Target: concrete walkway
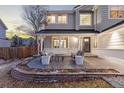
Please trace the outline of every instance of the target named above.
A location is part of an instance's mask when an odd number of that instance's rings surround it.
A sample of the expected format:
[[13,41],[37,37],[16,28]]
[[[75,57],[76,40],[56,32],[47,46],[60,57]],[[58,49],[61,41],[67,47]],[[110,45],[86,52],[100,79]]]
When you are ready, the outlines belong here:
[[14,66],[21,62],[22,61],[16,60],[12,61],[14,62],[9,63],[5,63],[0,65],[0,77],[1,77],[7,74],[12,68]]
[[124,77],[120,76],[116,76],[118,77],[103,77],[103,79],[113,86],[115,88],[124,88]]

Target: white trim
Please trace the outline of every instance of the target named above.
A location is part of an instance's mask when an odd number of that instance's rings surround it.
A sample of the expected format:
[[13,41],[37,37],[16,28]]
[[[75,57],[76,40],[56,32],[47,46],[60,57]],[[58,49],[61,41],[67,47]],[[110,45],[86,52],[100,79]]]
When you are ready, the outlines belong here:
[[68,15],[66,14],[61,14],[62,16],[66,16],[66,23],[59,23],[58,19],[59,15],[57,15],[57,24],[67,25],[68,23]]
[[76,34],[77,33],[65,34],[42,34],[44,33],[40,34],[37,33],[37,35],[46,36],[55,36],[53,35],[62,36],[60,35],[69,36],[73,36],[71,35],[75,36],[79,36],[79,35],[83,36],[87,35],[88,36],[97,35],[99,33],[84,33],[80,34],[82,33]]
[[[49,25],[52,24],[56,24],[56,15],[54,14],[49,14],[51,15],[47,15],[47,21]],[[55,18],[55,23],[49,23],[48,20],[48,16],[54,16]]]
[[[93,24],[93,20],[92,13],[84,13],[79,13],[79,26],[92,26]],[[82,14],[82,15],[85,14],[83,15],[87,14],[90,15],[91,20],[90,25],[81,25],[80,22],[81,21],[80,16]]]

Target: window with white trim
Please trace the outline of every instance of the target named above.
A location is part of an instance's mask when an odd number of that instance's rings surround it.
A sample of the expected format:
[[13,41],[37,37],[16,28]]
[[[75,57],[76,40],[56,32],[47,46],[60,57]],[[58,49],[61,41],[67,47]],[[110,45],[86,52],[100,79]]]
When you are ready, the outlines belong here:
[[112,5],[111,7],[110,5],[109,12],[109,17],[112,18],[118,19],[119,18],[124,18],[124,5]]
[[67,24],[67,15],[58,15],[58,23],[61,24]]
[[49,15],[48,17],[47,15],[47,20],[48,24],[55,24],[56,22],[56,16],[54,15]]
[[92,15],[90,14],[80,14],[80,25],[86,25],[87,26],[92,25]]

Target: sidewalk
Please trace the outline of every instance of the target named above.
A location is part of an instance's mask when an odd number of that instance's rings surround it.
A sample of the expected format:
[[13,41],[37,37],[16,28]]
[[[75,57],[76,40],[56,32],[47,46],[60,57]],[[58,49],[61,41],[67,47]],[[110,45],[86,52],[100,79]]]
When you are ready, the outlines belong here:
[[21,62],[20,60],[14,60],[13,62],[9,63],[5,63],[0,65],[0,77],[1,77],[7,74],[12,68],[14,66]]

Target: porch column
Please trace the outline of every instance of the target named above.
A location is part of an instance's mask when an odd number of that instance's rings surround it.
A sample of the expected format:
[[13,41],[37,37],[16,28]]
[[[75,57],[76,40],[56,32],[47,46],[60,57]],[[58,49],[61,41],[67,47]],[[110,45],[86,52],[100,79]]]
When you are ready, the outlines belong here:
[[80,36],[78,36],[78,50],[80,50]]
[[39,56],[39,50],[40,46],[39,37],[38,35],[37,41],[38,47],[37,46],[38,50],[37,53]]
[[69,38],[70,40],[69,36],[67,36],[68,38],[67,42],[68,42],[68,48],[70,48],[70,44],[69,43],[70,43]]
[[61,48],[61,36],[59,36],[59,48]]
[[82,36],[80,39],[80,50],[82,50]]
[[40,37],[40,53],[43,49],[43,43],[44,37]]

